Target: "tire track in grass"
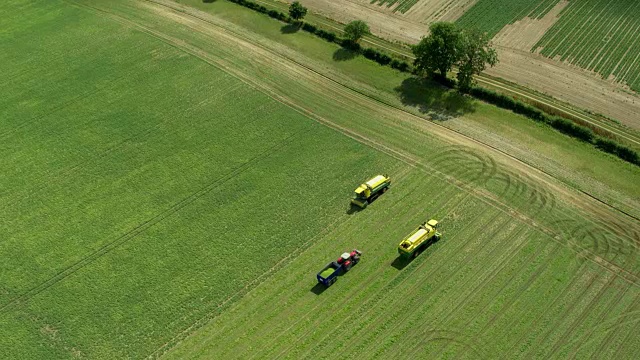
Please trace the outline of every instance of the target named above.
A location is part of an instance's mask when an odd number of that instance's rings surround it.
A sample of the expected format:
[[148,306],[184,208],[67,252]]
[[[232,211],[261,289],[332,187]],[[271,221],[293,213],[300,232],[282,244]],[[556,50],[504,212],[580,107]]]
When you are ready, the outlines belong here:
[[[370,319],[369,327],[362,329],[370,334],[359,342],[359,346],[363,348],[370,349],[365,353],[361,353],[372,357],[380,354],[371,354],[375,350],[370,345],[382,331],[406,339],[402,334],[410,329],[410,325],[413,320],[407,322],[407,320],[413,317],[417,313],[424,313],[424,308],[432,305],[429,300],[441,293],[444,288],[448,286],[451,288],[451,279],[456,277],[464,268],[458,265],[451,273],[447,273],[447,279],[436,280],[432,277],[414,278],[409,277],[414,283],[412,288],[417,289],[422,289],[426,283],[431,281],[438,282],[438,286],[429,291],[429,295],[425,297],[420,297],[421,301],[424,305],[418,309],[414,309],[413,303],[405,301],[418,290],[409,292],[407,296],[401,296],[394,299],[392,303],[387,303],[386,308],[395,309],[395,314],[403,314],[394,319],[396,324],[385,322],[383,327],[379,326],[383,321],[377,321],[382,315],[381,313]],[[497,250],[508,251],[508,249],[501,248],[498,243],[494,246],[490,248],[480,248],[480,251],[474,252],[467,250],[469,246],[476,247],[480,247],[483,243],[483,239],[477,236],[476,240],[463,242],[461,246],[453,251],[451,256],[445,260],[440,261],[440,265],[430,273],[436,274],[440,274],[445,267],[449,267],[454,263],[450,258],[459,256],[464,253],[463,258],[459,263],[467,263],[468,259],[473,257],[477,258],[480,253],[484,253],[483,258],[490,258]],[[508,218],[504,222],[500,222],[487,238],[495,238],[496,234],[504,230],[503,224],[511,222],[514,219]],[[493,224],[500,215],[498,212],[487,224]],[[421,265],[426,267],[431,264],[427,259],[423,259]],[[406,329],[398,335],[395,331],[404,325]],[[487,226],[482,226],[481,229],[487,228]],[[463,231],[458,235],[464,235]],[[452,241],[455,239],[451,239],[447,241]]]
[[[386,283],[380,284],[382,289],[371,289],[373,296],[369,297],[367,301],[358,306],[357,310],[352,314],[353,318],[362,319],[366,319],[368,322],[362,321],[353,327],[342,330],[349,333],[349,337],[353,338],[360,332],[365,330],[365,324],[375,321],[374,317],[370,315],[376,308],[381,301],[389,295],[389,290],[399,286],[409,279],[411,279],[411,275],[421,270],[428,263],[421,262],[419,263],[409,264],[404,270],[399,272],[386,281]],[[308,349],[305,353],[299,355],[299,357],[309,357],[311,353],[318,352],[317,348],[313,347]],[[313,344],[325,344],[328,337],[333,337],[330,333],[321,338],[316,340]],[[461,242],[457,249],[463,249],[469,243]],[[336,333],[336,339],[342,338],[339,333]],[[449,238],[449,241],[453,241],[457,235]],[[461,202],[468,198],[468,195],[465,195]],[[456,256],[458,252],[454,251],[452,256]],[[338,350],[343,345],[338,344]],[[361,295],[364,297],[369,293]],[[493,216],[498,217],[499,213]],[[384,269],[377,271],[380,272],[384,271]],[[377,273],[371,276],[376,277]]]
[[[279,296],[281,293],[278,291],[276,291],[276,296]],[[405,195],[406,196],[410,196],[412,192],[410,192]],[[234,322],[234,327],[236,324],[236,322]],[[398,203],[399,204],[401,204],[400,200]],[[430,177],[428,174],[426,177]],[[287,287],[283,285],[283,288]],[[245,335],[242,337],[246,337],[246,333]],[[274,315],[272,317],[276,315],[274,313]],[[305,293],[307,292],[305,291],[304,291]],[[230,349],[229,349],[230,351],[232,350]],[[229,336],[231,336],[230,334]]]
[[[383,282],[386,281],[379,276],[388,268],[384,267],[380,267],[380,269],[371,273],[367,279],[364,282],[371,284],[375,280],[379,280],[380,285],[384,288],[394,287],[402,281],[398,282],[398,277],[405,277],[408,275],[400,273],[392,275],[386,284]],[[356,314],[352,314],[353,317],[360,316],[368,308],[374,308],[383,296],[384,292],[377,292],[380,296],[370,298],[360,306],[358,308]],[[350,299],[353,302],[366,297],[367,293],[361,293],[358,298]],[[458,201],[460,203],[468,197],[469,194],[461,193],[462,199]],[[414,208],[407,208],[407,213],[414,212]],[[412,273],[418,270],[418,268],[414,267],[410,270]],[[334,311],[330,314],[335,318],[337,315]],[[285,349],[279,354],[281,355],[289,349]],[[324,343],[324,340],[321,340],[316,343]],[[368,290],[370,291],[373,289],[369,285]],[[340,314],[347,310],[344,310],[337,313]],[[298,337],[300,338],[304,338],[304,334]],[[395,284],[389,285],[389,281]],[[456,200],[453,197],[450,201]],[[260,353],[255,355],[259,357]],[[312,352],[312,349],[308,350]]]
[[[600,282],[600,273],[594,272],[589,278],[587,285],[582,287],[582,291],[565,309],[561,307],[562,312],[553,321],[549,321],[550,325],[547,330],[537,344],[530,346],[525,356],[537,356],[531,353],[536,350],[545,349],[546,352],[545,346],[555,345],[550,352],[546,356],[553,354],[565,335],[569,338],[578,326],[581,325],[587,316],[592,314],[591,311],[601,298],[609,289],[609,285],[618,278],[614,276],[609,279],[598,289],[595,296],[587,301],[586,305],[578,306],[583,302],[584,298],[592,292],[593,285]],[[559,339],[555,337],[549,338],[564,325],[572,323],[563,333]],[[576,309],[578,315],[576,320],[572,312]],[[605,277],[611,275],[610,273],[604,273]],[[567,293],[562,299],[570,297]],[[518,345],[518,343],[513,343],[512,348]],[[573,277],[580,279],[577,274]]]
[[[272,267],[253,280],[242,289],[229,297],[221,303],[217,305],[218,310],[213,313],[208,313],[186,328],[148,356],[150,358],[158,357],[165,353],[170,347],[176,344],[198,328],[210,321],[211,321],[221,314],[221,309],[229,303],[233,303],[234,299],[249,293],[252,290],[257,289],[257,286],[263,283],[277,271],[282,269],[282,267],[287,265],[293,258],[303,254],[311,248],[308,246],[318,238],[327,236],[352,218],[344,214],[333,222],[329,224],[318,234],[310,239],[300,247],[303,251],[295,250],[285,257]],[[397,178],[402,178],[407,175],[407,169],[405,168],[398,173]],[[279,290],[287,287],[286,283],[280,283]],[[275,297],[281,297],[281,292],[277,290]],[[237,328],[237,322],[234,322],[234,327]],[[225,328],[219,330],[225,332]],[[265,301],[268,306],[270,302]],[[343,221],[344,218],[348,219]]]
[[602,297],[610,288],[613,283],[617,278],[615,276],[611,276],[609,280],[606,283],[599,291],[596,295],[587,305],[582,311],[580,315],[574,320],[569,328],[556,340],[554,345],[550,352],[547,356],[552,357],[561,349],[568,339],[572,338],[573,333],[578,326],[585,320],[587,316],[592,314],[592,310]]
[[[627,284],[627,285],[623,290],[619,291],[618,295],[609,303],[597,318],[593,324],[602,324],[605,320],[606,316],[618,305],[624,296],[632,286]],[[581,338],[588,339],[594,331],[597,326],[593,326],[586,337],[585,334],[578,338],[574,338],[562,345],[559,351],[561,351],[569,346],[572,347],[566,351],[570,352],[569,353],[573,352],[572,359],[576,356],[578,347],[580,346],[580,342],[575,341]]]
[[[282,296],[281,295],[291,285],[287,283],[286,284],[282,284],[279,290],[274,292],[273,297],[266,299],[261,299],[264,307],[271,308],[270,304],[272,300]],[[411,209],[407,209],[402,205],[406,203],[401,202],[405,197],[411,195],[412,191],[409,191],[403,198],[399,199],[393,204],[391,208],[401,207],[401,211],[403,210],[408,212]],[[264,327],[269,322],[269,318],[265,319],[262,319],[263,325]],[[306,294],[309,290],[305,288],[305,289],[298,292],[301,294]],[[274,312],[271,316],[271,318],[282,315],[279,313]],[[415,189],[419,188],[419,183],[416,182]],[[251,335],[244,332],[243,336],[245,337]],[[235,327],[238,322],[234,321],[233,326]],[[292,323],[290,328],[296,324]],[[340,229],[335,230],[340,232]],[[233,350],[235,353],[236,351],[234,348]],[[401,213],[400,211],[395,214]],[[224,331],[222,328],[220,331]],[[274,329],[271,329],[272,333]],[[229,351],[233,351],[230,348]],[[220,354],[221,356],[226,354]],[[343,230],[347,231],[348,229]]]
[[[498,266],[491,271],[487,278],[482,281],[466,295],[464,299],[461,301],[444,316],[440,326],[453,322],[453,318],[462,308],[468,304],[471,299],[479,293],[492,281],[515,259],[522,249],[533,242],[529,237],[535,237],[536,233],[532,234],[515,247],[514,251],[510,251],[510,256],[500,261]],[[524,258],[521,265],[517,269],[509,272],[518,274],[522,273],[524,268],[530,266],[532,260],[539,256],[540,252],[544,253],[546,247],[549,243],[540,248],[536,248],[536,251],[532,251],[530,255]],[[470,317],[467,323],[471,323],[476,319],[479,314],[483,314],[487,308],[492,304],[487,303],[479,309],[474,312],[478,315]],[[508,281],[497,290],[491,290],[491,293],[496,295],[488,297],[493,298],[504,291],[512,283]],[[435,354],[436,359],[441,356],[443,352],[448,349],[445,345],[440,352]],[[518,239],[525,228],[516,233],[513,237]],[[557,243],[554,249],[558,247]]]
[[[280,297],[284,290],[291,286],[291,284],[287,282],[279,282],[279,288],[273,290],[273,296],[270,298],[264,299],[266,298],[260,298],[262,303],[253,310],[254,312],[258,312],[264,307],[272,308],[269,303],[270,303],[270,299]],[[233,326],[235,330],[240,331],[244,331],[236,325],[242,325],[242,322],[238,323],[238,321],[234,321],[233,323],[228,326]],[[226,326],[218,329],[217,333],[225,332]],[[309,289],[304,289],[306,290],[301,290],[296,293],[298,294],[307,293]],[[242,316],[249,317],[248,321],[252,321],[251,314],[245,314]],[[401,205],[401,200],[397,200],[399,201],[393,205],[396,206]],[[263,319],[262,323],[268,323],[270,319]],[[226,336],[234,336],[230,333],[225,333]],[[234,349],[228,347],[227,351],[233,351]],[[276,315],[275,311],[271,317],[277,316]],[[247,336],[246,332],[243,336],[243,338]],[[334,231],[340,231],[339,228]],[[328,235],[323,235],[323,237],[328,236]],[[306,274],[300,276],[306,276]],[[396,178],[399,180],[401,178]]]
[[[628,331],[628,333],[624,337],[614,352],[611,356],[612,359],[621,359],[626,358],[619,354],[627,343],[631,341],[630,340],[632,336],[637,337],[638,333],[634,330],[636,329],[630,329],[633,331]],[[638,323],[640,323],[640,319],[639,318]]]
[[630,323],[640,323],[640,311],[634,310],[633,309],[640,305],[640,295],[637,295],[635,301],[628,308],[626,312],[619,316],[614,320],[615,324],[605,330],[607,334],[605,338],[599,345],[596,351],[592,354],[591,359],[597,359],[602,358],[601,354],[609,345],[616,337],[617,332],[624,326]]
[[[485,164],[481,161],[480,162],[483,166],[483,171],[485,167],[486,168]],[[457,176],[457,178],[462,178],[466,179],[466,176]],[[495,170],[495,163],[491,163],[493,166],[494,172]],[[474,169],[470,169],[468,172],[473,170]],[[439,157],[441,156],[437,156],[435,157]]]
[[[575,274],[580,274],[582,269],[587,263],[583,262],[578,264],[576,269],[573,270],[573,275],[569,283],[565,285],[561,291],[550,301],[548,307],[549,311],[555,308],[556,304],[567,296],[569,292],[580,278],[580,277]],[[515,349],[518,345],[521,345],[527,336],[532,336],[532,333],[528,332],[524,332],[505,353],[514,353]],[[530,328],[535,329],[541,329],[540,323],[545,317],[549,316],[549,312],[541,312],[534,320],[531,324]]]
[[232,170],[232,171],[220,177],[193,193],[175,203],[167,209],[144,221],[115,239],[105,244],[74,263],[61,270],[48,279],[22,293],[18,296],[5,303],[0,306],[0,314],[9,312],[15,306],[28,301],[38,294],[70,276],[134,238],[138,235],[162,221],[220,186],[231,180],[250,168],[255,162],[268,157],[275,152],[289,144],[294,138],[304,133],[309,133],[314,129],[310,128],[290,135],[266,150],[258,154],[248,161]]
[[[547,351],[544,347],[544,345],[549,345],[550,338],[559,327],[567,321],[567,319],[574,309],[582,299],[585,294],[587,294],[592,285],[594,284],[601,274],[595,271],[589,278],[586,286],[582,286],[580,292],[573,301],[568,304],[563,310],[561,314],[557,316],[542,337],[536,344],[543,344],[543,346],[538,347],[533,345],[525,354],[522,358],[531,358],[535,356],[540,356],[539,351]],[[534,352],[538,352],[538,354],[534,354]]]
[[[429,331],[458,331],[449,324],[453,316],[463,307],[468,304],[469,300],[473,297],[477,295],[477,291],[486,287],[488,283],[492,281],[502,268],[508,264],[521,249],[529,243],[530,239],[526,238],[519,242],[514,242],[510,246],[502,248],[496,247],[489,257],[491,259],[501,259],[493,262],[481,271],[476,272],[477,277],[470,277],[465,283],[457,287],[460,289],[470,289],[457,292],[463,297],[455,306],[449,307],[450,303],[442,303],[438,308],[434,308],[433,312],[438,314],[439,319],[441,314],[445,314],[437,324],[431,324]],[[413,347],[409,346],[412,351],[405,355],[409,358],[416,358],[418,352],[425,349],[419,340],[421,333],[415,333],[406,337],[401,333],[402,339],[407,339],[409,344],[415,344]],[[440,347],[440,351],[429,355],[429,358],[441,358],[443,352],[447,350],[449,345],[461,342],[466,338],[471,339],[471,335],[467,335],[460,339],[448,339],[444,346]],[[524,225],[513,234],[509,232],[506,236],[515,238],[519,238],[528,228]],[[473,342],[478,349],[482,349],[486,355],[486,351],[475,339]],[[471,282],[479,281],[477,285],[471,289]],[[497,249],[503,250],[500,254],[496,254]],[[412,328],[408,326],[405,332],[409,331]],[[528,257],[533,257],[534,253]],[[381,353],[376,353],[376,355],[381,355]]]
[[[454,158],[457,155],[463,155],[467,153],[463,150],[465,149],[461,149],[454,147],[450,149],[446,149],[436,156],[436,158],[441,159],[441,162],[451,161],[451,156],[448,154],[453,154]],[[476,157],[477,163],[481,164],[482,170],[477,174],[480,175],[471,179],[472,183],[482,177],[484,177],[485,182],[488,176],[485,175],[487,167],[483,159],[479,157],[474,154],[471,155]],[[489,172],[489,176],[493,176],[495,173],[495,163],[489,162],[492,166],[490,168],[493,170]],[[446,154],[443,157],[442,154]],[[458,175],[457,178],[461,178]]]
[[[587,285],[583,287],[581,292],[569,306],[562,313],[555,322],[551,322],[550,328],[539,342],[535,346],[531,346],[528,352],[529,354],[536,349],[538,350],[552,344],[556,345],[562,340],[554,338],[548,338],[558,329],[563,325],[568,324],[573,315],[568,315],[573,313],[575,309],[579,314],[578,319],[571,322],[571,326],[564,331],[562,336],[566,335],[567,337],[571,336],[576,327],[580,325],[588,315],[592,315],[591,311],[595,305],[599,302],[602,295],[608,291],[608,286],[612,280],[617,278],[609,273],[603,274],[606,276],[612,276],[597,290],[591,288],[601,280],[600,273],[596,273],[591,276]],[[592,291],[597,291],[594,298],[589,299],[585,305],[582,306],[583,298],[590,294]],[[545,356],[549,356],[556,350],[552,349],[552,353]],[[518,345],[516,342],[511,347]]]
[[[535,237],[536,234],[531,234],[513,249],[509,249],[510,256],[503,260],[500,260],[498,267],[493,270],[486,279],[485,279],[472,291],[453,309],[445,316],[441,323],[447,324],[452,321],[453,316],[464,306],[468,303],[470,299],[474,296],[491,281],[495,278],[500,271],[510,262],[515,258],[524,247],[532,241],[529,237]],[[554,256],[554,252],[560,245],[556,243],[552,250],[546,250],[547,244],[541,248],[538,248],[529,255],[525,259],[518,269],[511,273],[522,274],[524,268],[530,266],[531,260],[537,258],[541,252],[543,253],[548,252],[545,259]],[[543,268],[546,269],[546,264],[539,265],[531,276],[530,274],[528,281],[521,285],[519,290],[514,292],[517,294],[511,296],[502,308],[509,308],[513,302],[515,302],[524,291],[539,275]],[[489,301],[481,310],[475,311],[476,315],[471,318],[468,322],[473,322],[479,314],[484,314],[484,310],[492,304]],[[440,358],[445,351],[448,350],[448,344],[439,349],[441,350],[434,355],[434,358]],[[500,294],[507,286],[512,284],[507,281],[495,294]],[[490,322],[495,321],[495,315],[484,328],[478,333],[483,333],[490,326]],[[512,237],[518,238],[525,229],[522,229]]]
[[[619,306],[628,290],[634,287],[630,285],[623,291],[621,291],[614,301],[611,302],[601,314],[593,327],[590,328],[588,332],[576,338],[573,338],[572,341],[563,345],[560,350],[569,347],[574,356],[571,357],[575,358],[581,349],[590,344],[596,341],[597,338],[593,338],[593,335],[600,333],[606,334],[611,329],[615,327],[615,323],[626,316],[624,311],[622,311],[623,315],[617,316],[611,319],[606,320],[606,318],[615,308]],[[632,307],[634,302],[637,302],[637,298],[626,308],[628,309]]]

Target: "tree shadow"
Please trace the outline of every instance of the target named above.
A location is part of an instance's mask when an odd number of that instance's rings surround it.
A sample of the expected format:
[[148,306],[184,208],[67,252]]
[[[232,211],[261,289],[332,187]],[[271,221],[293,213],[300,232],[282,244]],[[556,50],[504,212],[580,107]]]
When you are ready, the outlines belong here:
[[218,0],[202,0],[203,3],[212,3]]
[[322,284],[318,282],[319,283],[316,283],[314,287],[311,288],[310,292],[314,293],[316,295],[321,295],[325,290],[326,292],[327,287]]
[[300,28],[299,24],[293,23],[291,24],[289,24],[282,26],[280,30],[282,34],[290,34],[298,32],[300,29]]
[[333,53],[333,60],[336,61],[345,61],[350,60],[356,57],[358,54],[357,52],[343,47],[342,47],[338,49]]
[[455,90],[448,88],[432,80],[419,78],[414,76],[406,79],[399,86],[394,89],[398,94],[403,105],[415,107],[423,114],[427,114],[435,120],[443,121],[462,116],[467,113],[475,112],[477,106],[473,99],[467,96],[461,94]]

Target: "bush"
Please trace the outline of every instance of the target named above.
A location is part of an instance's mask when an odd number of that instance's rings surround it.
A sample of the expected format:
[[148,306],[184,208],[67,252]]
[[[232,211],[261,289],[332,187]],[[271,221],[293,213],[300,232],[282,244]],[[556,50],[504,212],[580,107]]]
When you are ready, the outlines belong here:
[[410,68],[409,64],[403,61],[400,61],[395,59],[391,61],[390,66],[393,68],[398,70],[402,72],[409,72],[409,68]]
[[392,60],[389,56],[371,48],[365,48],[362,53],[365,57],[378,63],[382,65],[386,65],[390,64]]
[[304,23],[302,27],[303,30],[308,32],[314,34],[316,33],[318,29],[313,25],[308,23]]
[[319,29],[314,33],[318,36],[330,42],[335,42],[337,38],[338,38],[336,34],[331,32],[320,29]]
[[548,121],[546,114],[540,110],[532,106],[505,95],[480,87],[474,87],[468,92],[473,96],[477,98],[503,108],[508,109],[537,121],[546,122]]
[[576,124],[569,120],[559,117],[555,116],[549,119],[549,124],[554,128],[566,134],[590,143],[592,143],[595,135],[591,129]]
[[625,146],[619,144],[609,139],[603,138],[598,138],[595,143],[596,147],[604,151],[615,155],[624,160],[636,165],[640,165],[640,155],[635,151]]

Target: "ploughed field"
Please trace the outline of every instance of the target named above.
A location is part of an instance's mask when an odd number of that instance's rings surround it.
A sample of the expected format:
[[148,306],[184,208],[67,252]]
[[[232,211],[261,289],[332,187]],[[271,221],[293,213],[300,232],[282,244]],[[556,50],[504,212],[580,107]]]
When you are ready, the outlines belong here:
[[[571,189],[521,163],[440,126],[381,103],[310,69],[299,54],[217,17],[169,2],[107,1],[47,1],[7,0],[0,5],[2,12],[0,42],[7,51],[0,52],[1,113],[0,242],[0,358],[112,358],[152,356],[222,358],[327,358],[356,349],[364,357],[564,357],[568,355],[629,358],[640,350],[640,339],[633,334],[640,322],[639,223]],[[409,264],[397,261],[396,245],[406,234],[427,218],[439,219],[442,239]],[[348,199],[356,185],[379,172],[390,174],[393,188],[362,212],[348,208]],[[363,252],[362,261],[327,291],[316,285],[315,274],[328,262],[356,247]]]

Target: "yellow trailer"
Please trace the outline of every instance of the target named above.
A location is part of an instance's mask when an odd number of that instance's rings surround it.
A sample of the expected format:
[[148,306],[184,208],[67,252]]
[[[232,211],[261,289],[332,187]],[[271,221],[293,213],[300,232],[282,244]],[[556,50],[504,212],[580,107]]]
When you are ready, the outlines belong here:
[[437,230],[438,221],[432,219],[422,224],[401,241],[398,247],[398,251],[401,257],[408,258],[414,258],[423,250],[432,243],[440,239],[441,235]]
[[389,177],[385,175],[378,175],[362,184],[355,190],[351,203],[362,208],[364,208],[369,204],[374,201],[377,197],[386,192],[390,185],[391,181]]

